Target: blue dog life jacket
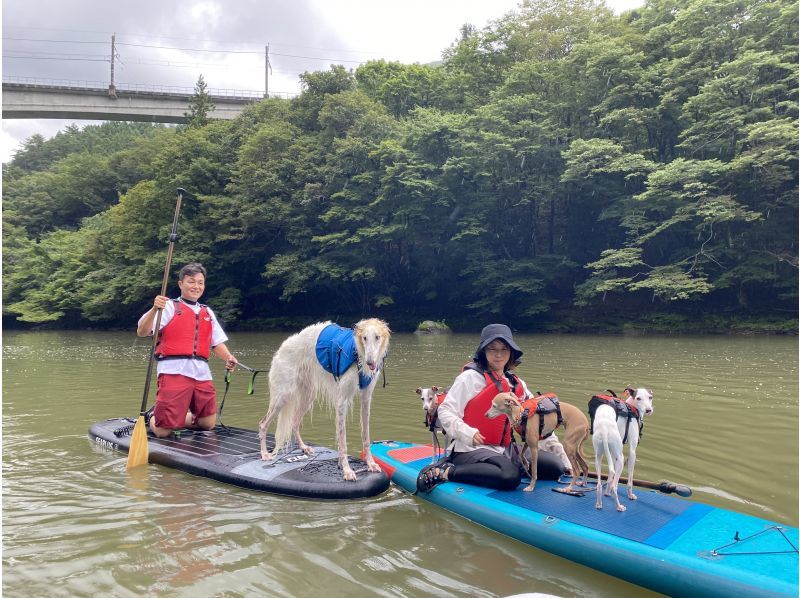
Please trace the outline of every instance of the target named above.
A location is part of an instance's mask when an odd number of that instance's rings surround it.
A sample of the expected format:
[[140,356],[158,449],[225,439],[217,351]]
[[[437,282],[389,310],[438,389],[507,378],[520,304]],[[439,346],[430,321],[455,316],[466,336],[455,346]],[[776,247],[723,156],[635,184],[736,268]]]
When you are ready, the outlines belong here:
[[[341,328],[336,324],[330,324],[320,331],[316,344],[316,356],[319,363],[327,372],[331,373],[336,381],[358,360],[358,356],[353,329]],[[366,376],[359,369],[359,388],[364,389],[372,382],[372,376]]]

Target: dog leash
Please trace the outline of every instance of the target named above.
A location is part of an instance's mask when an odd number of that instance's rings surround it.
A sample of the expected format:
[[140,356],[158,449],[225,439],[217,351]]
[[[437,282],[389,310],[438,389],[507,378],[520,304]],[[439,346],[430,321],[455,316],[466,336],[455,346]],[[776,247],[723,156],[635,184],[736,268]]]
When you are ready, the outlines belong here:
[[250,367],[238,361],[237,366],[252,373],[252,375],[248,386],[247,395],[254,395],[254,384],[256,376],[260,373],[267,370],[261,370]]
[[[217,414],[218,422],[221,427],[228,429],[221,421],[223,409],[230,385],[232,373],[231,369],[226,371],[224,378],[225,384],[225,390]],[[240,367],[245,370],[252,372],[252,375],[248,384],[247,395],[254,395],[254,382],[257,374],[265,370],[259,370],[245,365],[241,363],[236,363],[237,367]]]
[[217,414],[217,422],[222,428],[227,429],[227,428],[222,421],[222,413],[227,396],[230,384],[231,378],[231,371],[227,369],[224,377],[225,385],[225,389],[222,400],[219,407]]

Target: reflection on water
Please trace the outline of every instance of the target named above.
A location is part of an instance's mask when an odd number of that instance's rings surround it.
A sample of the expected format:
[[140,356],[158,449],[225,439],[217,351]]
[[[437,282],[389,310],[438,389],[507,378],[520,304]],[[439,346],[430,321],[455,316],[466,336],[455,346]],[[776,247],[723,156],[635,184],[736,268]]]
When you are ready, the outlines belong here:
[[[542,552],[468,522],[393,488],[378,497],[359,501],[319,502],[284,498],[242,490],[154,465],[126,472],[125,456],[91,444],[85,433],[94,420],[138,414],[150,344],[129,334],[84,332],[6,332],[3,352],[3,591],[7,596],[172,595],[180,596],[323,595],[329,597],[350,595],[417,596],[423,595],[500,596],[533,591],[564,596],[642,596],[643,590]],[[653,389],[655,413],[645,426],[635,477],[670,480],[692,485],[696,499],[796,526],[798,475],[797,338],[519,336],[525,354],[520,373],[532,389],[555,391],[566,401],[582,407],[592,392],[642,385]],[[386,387],[376,389],[372,427],[373,439],[429,440],[416,390],[417,386],[448,386],[477,345],[477,335],[422,337],[395,335],[386,372]],[[248,373],[235,374],[225,407],[225,424],[254,428],[267,407],[267,375],[256,378],[256,395],[246,396]],[[285,334],[235,334],[230,344],[244,364],[264,369]],[[333,414],[320,404],[304,423],[304,439],[326,445],[333,444]],[[358,417],[352,414],[348,433],[352,453],[357,453]],[[213,364],[216,377],[222,376],[221,362]]]

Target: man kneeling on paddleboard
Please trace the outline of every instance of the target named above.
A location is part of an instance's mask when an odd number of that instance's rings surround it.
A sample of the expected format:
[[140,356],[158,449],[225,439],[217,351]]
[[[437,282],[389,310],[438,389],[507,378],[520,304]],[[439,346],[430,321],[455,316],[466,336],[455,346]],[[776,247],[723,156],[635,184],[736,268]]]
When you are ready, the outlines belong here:
[[205,289],[206,269],[200,263],[189,263],[180,270],[178,280],[181,295],[177,300],[160,295],[155,297],[152,307],[138,321],[137,336],[149,336],[153,334],[158,311],[162,310],[159,336],[155,350],[155,357],[158,362],[157,371],[158,388],[156,402],[149,419],[150,430],[158,437],[166,437],[176,429],[185,428],[209,430],[215,428],[217,417],[216,394],[208,361],[211,351],[226,362],[225,368],[231,372],[239,362],[224,344],[228,339],[211,308],[198,302]]

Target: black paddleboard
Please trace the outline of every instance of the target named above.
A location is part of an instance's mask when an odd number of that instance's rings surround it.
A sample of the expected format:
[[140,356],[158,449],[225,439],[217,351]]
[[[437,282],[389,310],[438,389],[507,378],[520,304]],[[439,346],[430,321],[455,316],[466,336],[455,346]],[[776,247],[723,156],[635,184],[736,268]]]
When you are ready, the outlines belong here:
[[[390,484],[386,473],[369,473],[365,461],[350,456],[348,461],[357,474],[357,481],[344,481],[338,462],[339,453],[329,448],[312,444],[315,453],[307,456],[298,450],[281,451],[272,462],[261,460],[258,433],[254,430],[218,425],[212,431],[180,430],[166,438],[157,438],[148,431],[149,462],[174,468],[192,474],[253,490],[289,496],[316,499],[350,499],[374,496],[385,491]],[[116,418],[93,424],[87,434],[99,446],[127,453],[129,449],[135,420],[124,418]],[[267,445],[270,450],[274,447],[274,436],[268,435]]]

